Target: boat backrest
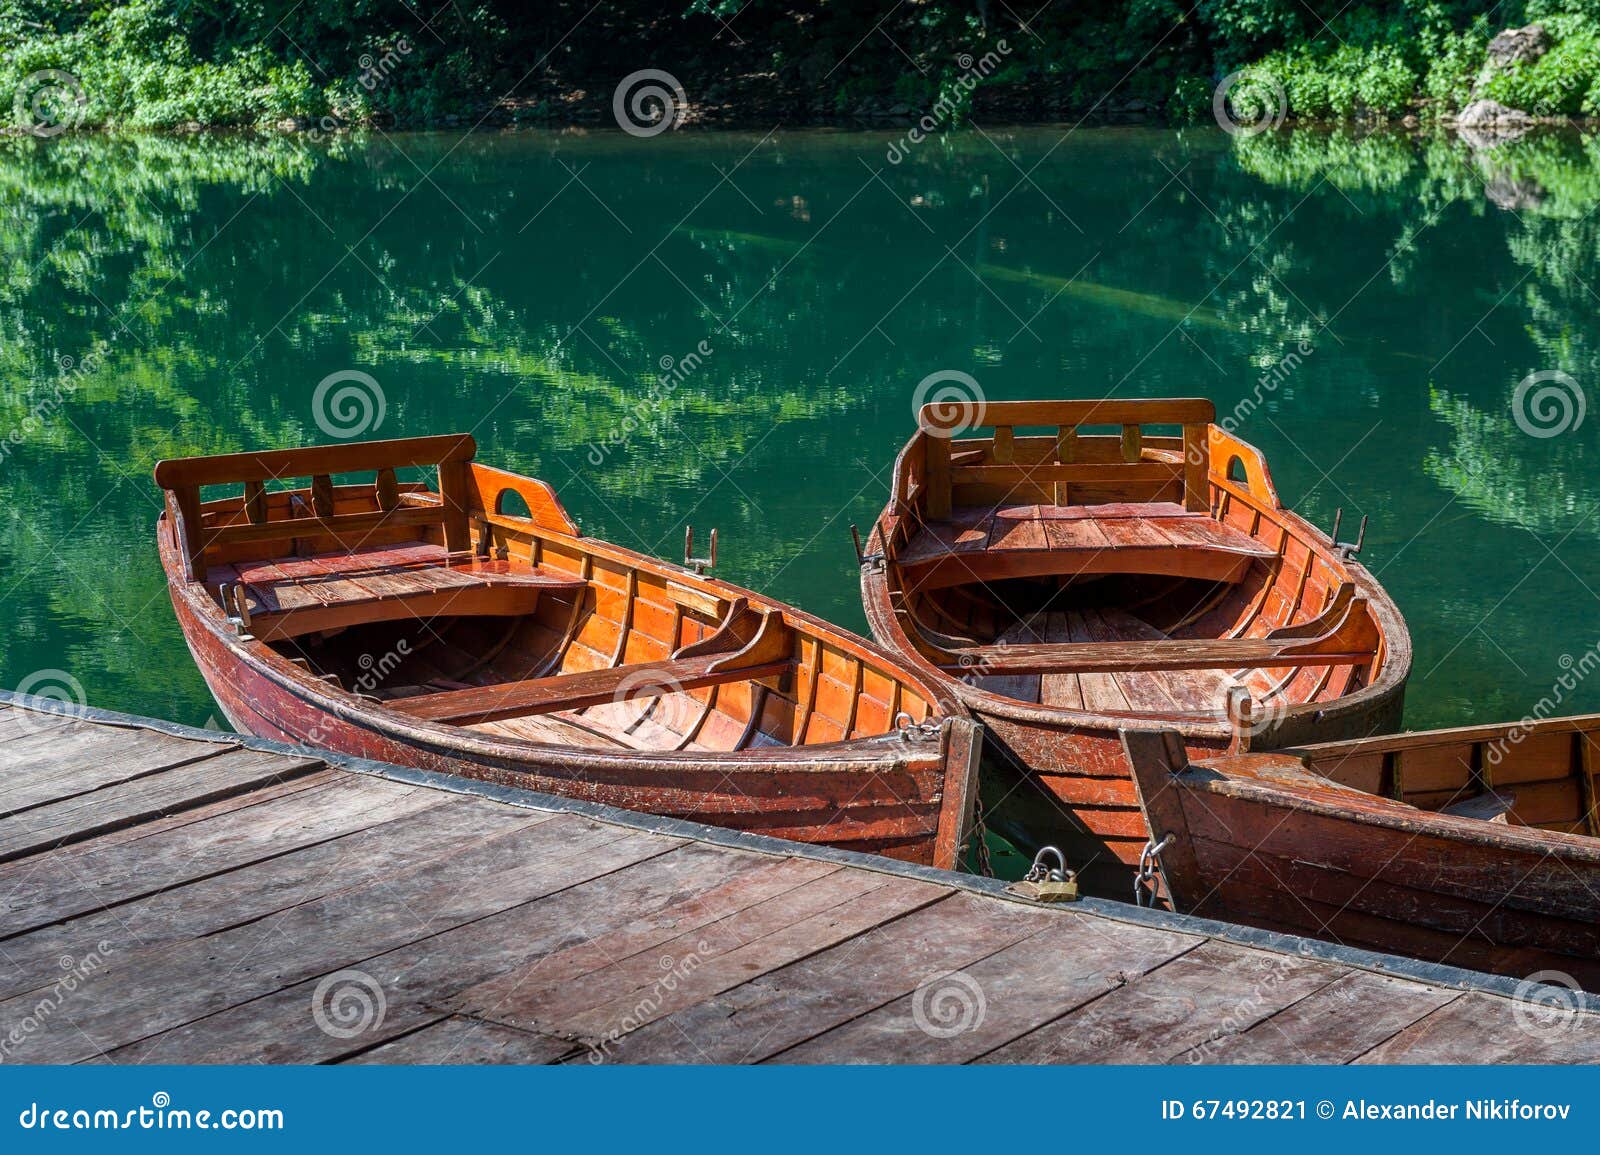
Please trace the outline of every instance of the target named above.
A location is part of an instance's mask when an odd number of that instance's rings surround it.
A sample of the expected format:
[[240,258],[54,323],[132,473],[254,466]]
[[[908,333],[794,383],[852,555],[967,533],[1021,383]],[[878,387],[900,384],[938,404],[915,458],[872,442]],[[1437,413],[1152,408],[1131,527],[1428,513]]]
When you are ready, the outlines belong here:
[[[918,412],[923,446],[921,476],[901,478],[903,488],[926,487],[925,516],[933,520],[945,519],[964,491],[974,505],[1003,499],[1021,503],[1040,500],[1058,505],[1109,501],[1170,500],[1179,495],[1188,510],[1209,508],[1210,429],[1216,413],[1212,401],[1196,398],[1176,399],[929,403]],[[1149,426],[1179,427],[1180,437],[1146,437]],[[956,438],[956,434],[986,428],[994,430],[990,438]],[[1079,436],[1082,429],[1113,426],[1116,434]],[[1046,434],[1018,438],[1017,428],[1046,430]]]
[[[473,504],[468,468],[477,447],[469,434],[450,435],[320,446],[165,460],[155,465],[154,478],[166,493],[169,516],[192,580],[205,580],[207,549],[287,540],[314,535],[358,539],[379,530],[441,525],[446,549],[451,553],[470,550],[469,510]],[[201,489],[209,485],[244,485],[243,519],[209,527],[203,524]],[[310,503],[295,517],[272,519],[265,482],[310,478]],[[333,474],[374,472],[371,494],[374,509],[353,513],[337,513]],[[399,484],[396,469],[437,466],[439,494],[416,494],[417,487]]]

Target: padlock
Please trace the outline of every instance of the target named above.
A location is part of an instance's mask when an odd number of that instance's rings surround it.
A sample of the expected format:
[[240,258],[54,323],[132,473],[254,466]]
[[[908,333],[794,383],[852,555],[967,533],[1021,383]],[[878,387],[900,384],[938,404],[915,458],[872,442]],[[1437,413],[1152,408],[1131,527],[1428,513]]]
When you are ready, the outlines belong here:
[[[1054,903],[1075,901],[1080,897],[1075,873],[1065,868],[1064,857],[1059,849],[1053,846],[1040,848],[1025,878],[1006,887],[1007,893],[1042,903]],[[1048,854],[1054,856],[1057,866],[1047,867],[1044,860]]]
[[1075,875],[1067,871],[1067,877],[1033,882],[1026,881],[1017,883],[1007,888],[1008,892],[1042,903],[1055,903],[1076,901],[1080,897]]

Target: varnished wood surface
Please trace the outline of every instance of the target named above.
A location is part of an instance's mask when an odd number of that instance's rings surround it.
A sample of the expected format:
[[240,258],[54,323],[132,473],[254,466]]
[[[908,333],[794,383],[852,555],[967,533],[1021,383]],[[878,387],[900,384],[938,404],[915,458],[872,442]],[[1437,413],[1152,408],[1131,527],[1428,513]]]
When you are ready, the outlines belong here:
[[0,693],[1,800],[13,818],[51,816],[30,838],[8,837],[0,882],[0,1038],[16,1040],[0,1059],[27,1063],[340,1062],[373,1063],[744,1062],[1564,1062],[1600,1060],[1600,1015],[1584,1008],[1543,1029],[1487,978],[1099,902],[1049,908],[1007,900],[993,883],[874,857],[806,847],[369,763],[298,756],[263,744],[95,712],[89,719],[41,711]]

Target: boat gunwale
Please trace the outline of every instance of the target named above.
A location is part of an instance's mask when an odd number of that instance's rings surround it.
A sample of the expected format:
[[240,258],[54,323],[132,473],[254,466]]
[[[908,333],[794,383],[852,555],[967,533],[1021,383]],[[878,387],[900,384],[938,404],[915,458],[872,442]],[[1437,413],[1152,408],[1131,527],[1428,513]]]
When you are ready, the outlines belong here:
[[[1229,756],[1227,766],[1218,765],[1219,759],[1197,759],[1172,777],[1171,785],[1282,809],[1392,830],[1416,837],[1435,837],[1489,849],[1499,849],[1600,866],[1600,838],[1517,824],[1496,824],[1481,819],[1428,810],[1386,796],[1348,787],[1366,804],[1360,807],[1345,806],[1308,794],[1318,786],[1267,781],[1247,772],[1250,758],[1296,754],[1297,750],[1282,750],[1269,754]],[[1301,761],[1307,775],[1322,777]],[[1133,779],[1144,795],[1138,773]],[[1430,829],[1417,830],[1419,822]]]

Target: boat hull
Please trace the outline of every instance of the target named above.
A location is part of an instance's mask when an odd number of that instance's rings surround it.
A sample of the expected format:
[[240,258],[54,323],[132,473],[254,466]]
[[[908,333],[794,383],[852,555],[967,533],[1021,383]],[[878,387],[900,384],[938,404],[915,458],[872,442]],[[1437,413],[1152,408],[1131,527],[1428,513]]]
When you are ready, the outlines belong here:
[[1187,913],[1316,937],[1524,979],[1543,971],[1558,983],[1563,975],[1589,990],[1600,990],[1600,839],[1425,810],[1349,789],[1305,769],[1299,758],[1286,755],[1231,756],[1170,771],[1158,734],[1128,736],[1151,826],[1174,838],[1159,860],[1171,906]]
[[371,712],[364,717],[327,701],[279,661],[248,653],[179,587],[173,587],[173,604],[189,648],[222,712],[236,729],[254,736],[645,812],[800,841],[881,854],[902,860],[954,869],[959,862],[959,837],[938,830],[946,789],[974,790],[981,742],[976,725],[963,718],[945,719],[938,737],[926,741],[884,740],[876,757],[857,748],[835,758],[822,749],[809,756],[703,759],[659,756],[584,758],[554,747],[541,750],[527,743],[431,741]]

